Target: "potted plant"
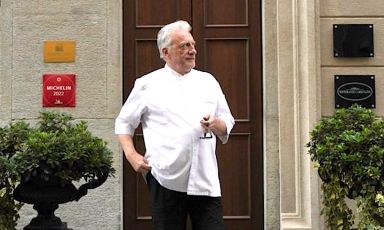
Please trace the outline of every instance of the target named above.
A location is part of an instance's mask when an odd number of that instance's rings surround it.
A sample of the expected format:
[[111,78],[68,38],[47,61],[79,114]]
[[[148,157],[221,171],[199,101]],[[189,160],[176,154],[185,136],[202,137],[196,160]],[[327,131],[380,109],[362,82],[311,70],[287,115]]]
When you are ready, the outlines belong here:
[[13,193],[15,189],[18,178],[14,171],[14,167],[9,160],[12,155],[20,148],[20,143],[24,141],[28,132],[29,128],[27,124],[23,123],[19,123],[17,124],[13,124],[0,128],[0,229],[14,230],[17,224],[17,220],[19,219],[18,210],[22,207],[22,203],[16,201],[13,197]]
[[338,109],[333,116],[322,118],[310,134],[310,141],[307,145],[311,158],[318,170],[318,173],[323,182],[321,186],[323,193],[322,201],[323,205],[322,214],[326,216],[327,226],[331,229],[351,229],[354,223],[355,218],[351,209],[346,202],[346,198],[357,200],[357,213],[359,217],[358,229],[382,229],[384,226],[384,170],[384,120],[380,117],[376,117],[372,110],[363,108],[357,105],[354,105],[349,108]]
[[[16,143],[17,148],[12,152],[8,158],[8,169],[20,182],[14,190],[13,195],[15,199],[25,203],[34,204],[34,209],[38,210],[38,216],[32,220],[30,224],[24,229],[35,229],[42,227],[53,229],[67,229],[66,223],[61,222],[60,218],[56,217],[53,213],[59,204],[76,200],[87,194],[87,190],[96,188],[105,182],[108,176],[113,176],[115,171],[112,166],[112,157],[113,153],[106,147],[106,142],[99,138],[92,135],[85,121],[75,122],[72,116],[68,114],[51,111],[44,111],[40,113],[38,123],[32,128],[22,120],[11,125],[15,126],[24,126],[27,134]],[[81,182],[86,182],[77,188],[72,182]]]

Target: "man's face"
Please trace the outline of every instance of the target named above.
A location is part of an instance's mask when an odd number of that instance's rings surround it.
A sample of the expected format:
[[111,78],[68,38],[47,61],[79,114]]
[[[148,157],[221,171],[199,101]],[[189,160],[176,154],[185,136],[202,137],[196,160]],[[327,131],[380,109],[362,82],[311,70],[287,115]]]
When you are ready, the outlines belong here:
[[197,52],[195,48],[195,42],[192,36],[188,31],[175,31],[170,35],[171,41],[171,47],[163,49],[164,58],[168,65],[174,70],[180,74],[184,75],[185,74],[192,70],[191,69],[195,67],[195,56]]

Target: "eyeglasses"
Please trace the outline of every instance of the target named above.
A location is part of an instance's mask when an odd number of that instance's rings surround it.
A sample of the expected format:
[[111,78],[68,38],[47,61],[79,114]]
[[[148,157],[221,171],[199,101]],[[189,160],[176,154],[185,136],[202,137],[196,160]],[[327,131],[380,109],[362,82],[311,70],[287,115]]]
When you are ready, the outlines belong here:
[[204,135],[198,138],[203,139],[211,139],[212,137],[212,136],[211,132],[204,132]]
[[194,42],[182,42],[178,47],[182,50],[193,49],[195,49],[196,43]]

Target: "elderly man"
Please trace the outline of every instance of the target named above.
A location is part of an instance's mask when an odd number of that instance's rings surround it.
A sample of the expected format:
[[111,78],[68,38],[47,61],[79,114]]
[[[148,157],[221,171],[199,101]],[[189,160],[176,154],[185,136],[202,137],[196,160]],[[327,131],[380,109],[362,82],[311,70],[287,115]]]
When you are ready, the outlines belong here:
[[[136,80],[135,85],[116,120],[115,130],[127,159],[135,171],[145,175],[151,197],[151,208],[155,230],[186,230],[186,219],[189,214],[194,230],[220,230],[224,229],[221,199],[221,194],[216,155],[216,137],[224,144],[228,141],[229,134],[234,124],[234,120],[224,95],[218,82],[211,74],[193,69],[195,65],[195,57],[197,53],[194,39],[190,32],[191,27],[186,21],[177,21],[163,27],[158,34],[157,40],[160,56],[166,63],[164,67],[148,74]],[[134,146],[132,137],[140,122],[142,125],[146,150],[145,155],[138,153]]]

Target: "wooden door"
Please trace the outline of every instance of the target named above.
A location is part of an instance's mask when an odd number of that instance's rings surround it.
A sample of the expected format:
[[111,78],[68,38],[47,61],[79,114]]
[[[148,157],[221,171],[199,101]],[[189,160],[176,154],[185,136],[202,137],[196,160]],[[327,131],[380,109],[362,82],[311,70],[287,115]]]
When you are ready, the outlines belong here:
[[[158,68],[164,67],[164,62],[160,59],[156,43],[156,36],[159,29],[164,25],[179,19],[189,21],[193,28],[192,33],[197,43],[197,64],[196,69],[207,71],[213,74],[221,84],[236,122],[228,143],[224,146],[218,142],[217,151],[222,191],[225,224],[228,230],[256,230],[263,229],[263,166],[262,125],[261,34],[260,0],[123,0],[123,89],[125,101],[133,87],[135,79]],[[123,166],[123,207],[124,229],[141,230],[152,229],[147,188],[141,176],[136,174],[125,159]],[[145,151],[142,133],[139,127],[136,133],[135,138],[136,147],[141,153]]]

